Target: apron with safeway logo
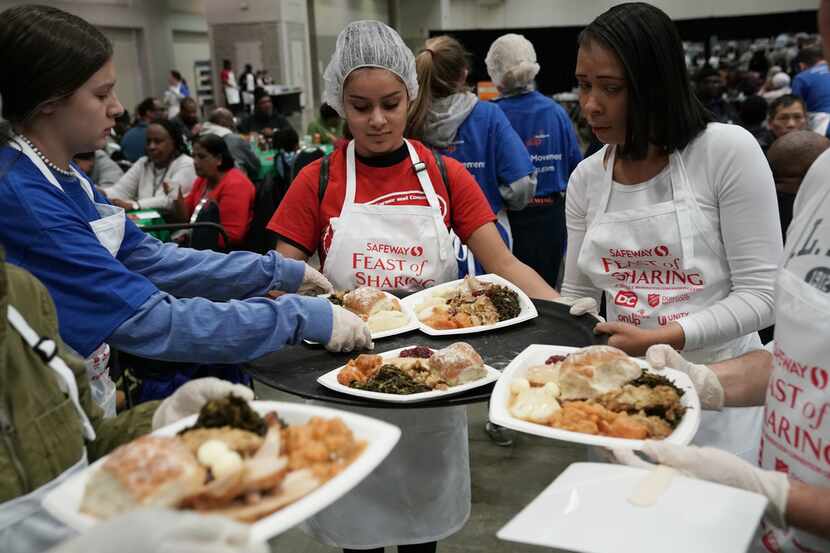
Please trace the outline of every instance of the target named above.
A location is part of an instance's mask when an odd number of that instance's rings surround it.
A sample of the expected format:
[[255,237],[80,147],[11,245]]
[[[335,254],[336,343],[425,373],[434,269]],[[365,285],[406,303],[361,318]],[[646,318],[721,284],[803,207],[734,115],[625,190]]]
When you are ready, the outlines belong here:
[[[588,208],[588,227],[578,259],[578,267],[606,295],[607,320],[628,323],[648,330],[664,326],[708,307],[729,295],[731,288],[731,274],[724,246],[719,239],[720,233],[708,221],[697,203],[681,156],[676,152],[670,155],[670,173],[672,200],[642,207],[612,212],[607,211],[612,188],[615,153],[611,147],[608,157],[601,197]],[[728,408],[719,413],[705,411],[694,443],[721,448],[754,462],[761,421],[761,408]],[[713,344],[702,350],[683,352],[692,362],[707,363],[730,358],[761,347],[757,332],[731,340]]]
[[[402,428],[401,439],[388,457],[352,491],[307,521],[303,526],[319,541],[342,548],[366,549],[437,541],[455,533],[464,525],[470,513],[471,493],[466,411],[464,407],[441,407],[422,409],[390,409],[345,407],[341,405],[336,407],[387,421]],[[438,199],[425,167],[412,146],[406,141],[415,171],[427,200],[428,206],[404,206],[355,204],[356,183],[354,141],[347,147],[346,196],[340,216],[331,220],[333,236],[323,272],[338,291],[362,285],[374,286],[392,292],[409,292],[457,279],[457,264]]]
[[[830,333],[830,268],[823,266],[817,245],[828,249],[828,244],[818,244],[808,232],[815,229],[815,212],[826,200],[818,197],[811,217],[802,220],[801,228],[790,233],[782,266],[779,272],[776,293],[776,316],[773,367],[767,391],[759,459],[762,468],[784,472],[794,479],[817,487],[830,488],[830,349],[827,344]],[[830,553],[830,541],[797,529],[780,529],[766,527],[755,550],[777,553]],[[820,265],[810,270],[803,279],[787,267],[787,261],[799,255],[813,255]]]
[[406,205],[355,204],[356,181],[354,141],[347,147],[346,194],[340,215],[330,220],[332,237],[324,267],[324,274],[338,290],[352,289],[359,286],[371,286],[393,292],[407,294],[457,278],[457,267],[450,234],[446,227],[437,196],[427,173],[426,165],[420,161],[413,147],[406,141],[421,186],[428,202],[428,206]]

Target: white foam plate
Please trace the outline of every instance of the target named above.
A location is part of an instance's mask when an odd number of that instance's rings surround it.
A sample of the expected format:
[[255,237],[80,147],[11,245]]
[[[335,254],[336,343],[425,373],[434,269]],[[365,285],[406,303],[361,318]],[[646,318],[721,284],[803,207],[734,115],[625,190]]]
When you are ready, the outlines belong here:
[[[341,393],[359,397],[394,403],[410,403],[421,402],[458,394],[494,382],[499,379],[501,372],[494,368],[486,365],[487,375],[479,379],[444,390],[436,390],[411,394],[392,394],[361,390],[340,384],[337,380],[337,375],[345,366],[345,365],[326,373],[318,378],[317,382],[327,388]],[[407,346],[378,354],[385,358],[397,357],[399,352],[416,346]]]
[[[517,293],[521,311],[517,317],[489,325],[482,325],[460,329],[438,330],[418,320],[418,328],[426,334],[434,336],[456,335],[482,332],[514,325],[538,317],[538,311],[528,296],[519,288],[506,279],[494,274],[487,274],[474,277],[479,280],[508,287]],[[402,304],[408,306],[417,317],[416,307],[432,296],[434,292],[445,288],[456,287],[462,283],[464,279],[460,279],[423,290],[401,299]]]
[[[401,305],[401,311],[407,315],[408,323],[400,327],[378,332],[373,332],[371,336],[373,340],[376,340],[405,333],[419,328],[420,324],[413,310],[405,304],[402,300],[387,292],[383,291],[383,293],[398,300]],[[331,294],[324,294],[317,297],[329,298]],[[307,343],[311,344],[315,344],[317,343],[309,340],[303,340]]]
[[[250,405],[262,415],[275,410],[282,419],[290,425],[302,424],[314,416],[330,418],[339,417],[353,432],[356,438],[367,441],[366,448],[358,458],[342,472],[303,498],[251,524],[251,541],[262,541],[277,535],[293,527],[333,503],[353,488],[368,475],[386,458],[398,441],[401,433],[399,427],[365,416],[314,405],[265,401],[255,401]],[[104,458],[72,477],[49,493],[42,504],[50,514],[66,525],[80,532],[87,530],[99,522],[96,518],[79,512],[85,486],[92,473],[104,462]],[[196,419],[194,415],[158,430],[154,434],[165,436],[175,435],[178,431],[193,424]]]
[[[518,431],[543,437],[565,441],[612,448],[642,449],[645,441],[592,435],[560,429],[515,418],[510,413],[508,407],[510,396],[510,383],[516,378],[524,377],[529,367],[542,364],[552,355],[567,355],[581,348],[533,344],[527,347],[504,369],[492,393],[490,404],[489,419],[494,423]],[[689,444],[698,430],[701,411],[699,399],[692,383],[685,373],[668,368],[655,373],[664,375],[685,391],[680,401],[688,408],[685,415],[673,432],[665,441],[682,445]],[[644,360],[635,359],[645,370],[653,370]]]
[[758,525],[767,501],[765,497],[739,489],[681,476],[676,472],[668,487],[652,506],[636,507],[628,499],[649,471],[645,469],[609,464],[573,463],[534,500],[496,534],[502,540],[584,553],[618,553],[624,551],[643,553],[736,553],[746,551]]

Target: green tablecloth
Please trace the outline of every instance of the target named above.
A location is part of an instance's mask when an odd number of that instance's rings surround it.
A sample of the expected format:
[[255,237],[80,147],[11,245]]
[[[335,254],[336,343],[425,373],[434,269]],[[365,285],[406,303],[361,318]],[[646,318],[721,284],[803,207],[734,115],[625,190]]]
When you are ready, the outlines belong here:
[[[279,151],[280,150],[260,150],[255,147],[254,151],[259,159],[261,167],[258,176],[258,180],[263,180],[266,176],[274,171],[275,158]],[[335,146],[328,144],[321,144],[312,146],[321,149],[326,155],[332,152]]]
[[[165,224],[165,221],[161,215],[157,210],[149,209],[151,210],[143,210],[129,211],[125,214],[130,220],[140,228],[157,224]],[[161,231],[150,231],[149,233],[158,239],[165,242],[170,240],[170,231],[163,230]]]

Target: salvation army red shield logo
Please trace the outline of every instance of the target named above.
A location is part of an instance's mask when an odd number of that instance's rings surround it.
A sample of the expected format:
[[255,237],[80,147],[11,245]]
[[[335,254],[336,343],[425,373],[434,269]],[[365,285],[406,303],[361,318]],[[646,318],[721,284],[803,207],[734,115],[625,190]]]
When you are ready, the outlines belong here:
[[631,309],[635,308],[638,302],[638,298],[635,292],[628,290],[621,290],[617,292],[613,302],[617,305]]
[[659,293],[652,293],[648,294],[647,299],[648,304],[651,308],[655,308],[660,304],[661,298]]

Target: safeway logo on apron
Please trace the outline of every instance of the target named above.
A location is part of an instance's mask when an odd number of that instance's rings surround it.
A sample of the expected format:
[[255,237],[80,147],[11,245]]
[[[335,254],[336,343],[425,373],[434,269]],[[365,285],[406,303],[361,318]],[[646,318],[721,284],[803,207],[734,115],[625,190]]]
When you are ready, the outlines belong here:
[[[457,269],[450,236],[443,219],[444,206],[434,190],[426,169],[411,144],[406,142],[414,170],[423,190],[403,194],[395,193],[376,199],[371,204],[356,204],[355,200],[357,183],[354,162],[354,141],[347,147],[346,174],[346,194],[340,216],[330,220],[330,245],[323,272],[337,289],[349,289],[359,286],[370,286],[390,291],[409,293],[457,278]],[[414,197],[425,198],[428,205],[409,205],[391,201],[406,196],[411,201]]]
[[674,255],[671,246],[664,244],[658,244],[654,246],[634,250],[623,248],[609,248],[599,259],[600,270],[598,272],[611,288],[618,289],[614,296],[613,303],[617,312],[617,320],[641,326],[643,320],[656,317],[658,326],[663,326],[688,315],[688,309],[677,308],[657,309],[661,306],[671,306],[688,302],[694,293],[703,289],[706,281],[700,271],[694,270],[688,271],[683,269],[680,257]]
[[352,269],[358,286],[369,286],[384,289],[397,289],[414,287],[419,288],[425,288],[433,286],[437,282],[432,278],[424,278],[425,270],[428,265],[428,260],[423,257],[424,247],[420,245],[402,245],[370,240],[366,242],[362,250],[352,252]]

